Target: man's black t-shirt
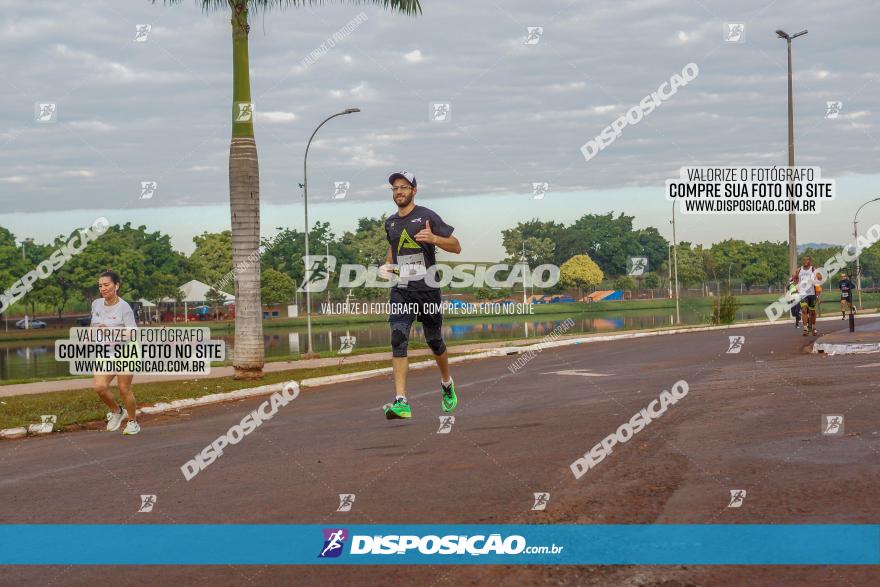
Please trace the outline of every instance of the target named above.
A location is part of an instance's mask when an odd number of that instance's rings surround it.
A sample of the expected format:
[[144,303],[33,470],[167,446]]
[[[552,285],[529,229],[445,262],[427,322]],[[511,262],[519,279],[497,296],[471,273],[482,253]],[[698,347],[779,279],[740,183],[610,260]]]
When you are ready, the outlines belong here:
[[841,298],[844,300],[851,300],[851,293],[855,286],[849,278],[844,280],[840,280],[838,286],[841,292]]
[[436,264],[435,246],[427,243],[415,241],[415,235],[426,227],[426,223],[430,220],[430,227],[433,234],[443,237],[451,236],[455,228],[445,223],[439,215],[425,207],[416,205],[408,215],[401,217],[398,212],[390,216],[385,222],[386,235],[392,252],[393,262],[398,265],[402,284],[408,289],[417,290],[437,290],[424,282],[427,269]]

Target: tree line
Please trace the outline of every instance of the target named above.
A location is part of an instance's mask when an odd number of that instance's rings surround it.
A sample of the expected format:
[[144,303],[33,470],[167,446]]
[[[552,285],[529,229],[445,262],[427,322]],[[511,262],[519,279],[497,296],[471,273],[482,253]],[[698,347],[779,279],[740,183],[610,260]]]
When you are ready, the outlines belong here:
[[[169,235],[129,223],[114,226],[48,277],[34,281],[32,290],[19,302],[33,314],[36,307],[49,308],[60,315],[65,309],[86,307],[97,295],[97,275],[109,267],[122,276],[122,296],[128,300],[180,299],[179,286],[193,278],[234,295],[232,280],[222,278],[233,270],[231,231],[205,232],[194,237],[195,250],[188,256],[173,249]],[[670,243],[653,227],[634,229],[632,215],[586,214],[569,224],[531,219],[501,232],[506,263],[554,264],[562,268],[563,279],[555,291],[567,287],[632,289],[636,287],[656,288],[668,286]],[[681,241],[677,248],[679,282],[685,287],[727,282],[728,276],[747,287],[773,285],[782,286],[787,280],[787,242],[749,242],[729,238],[708,247]],[[258,257],[261,264],[261,295],[263,304],[284,304],[294,299],[303,277],[304,231],[279,227],[274,235],[263,239]],[[383,217],[359,219],[355,230],[336,235],[327,222],[316,222],[309,234],[312,255],[329,253],[337,258],[337,265],[351,263],[369,266],[383,264],[387,245]],[[0,291],[6,291],[12,284],[41,263],[75,234],[59,235],[51,243],[21,242],[7,229],[0,227]],[[864,277],[880,276],[880,243],[862,252],[861,263]],[[356,299],[374,299],[387,293],[382,290],[339,291],[331,278],[330,297],[338,300],[350,294]],[[649,271],[635,280],[627,275],[627,261],[632,257],[647,257]],[[837,252],[837,248],[807,249],[817,267]],[[510,293],[482,289],[472,292],[485,299]]]

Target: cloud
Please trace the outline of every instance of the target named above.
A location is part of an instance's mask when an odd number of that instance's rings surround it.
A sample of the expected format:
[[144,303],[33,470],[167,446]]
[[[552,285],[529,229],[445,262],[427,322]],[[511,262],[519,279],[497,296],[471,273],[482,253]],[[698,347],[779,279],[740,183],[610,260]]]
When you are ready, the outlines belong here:
[[418,63],[423,61],[423,57],[421,51],[418,49],[416,49],[403,55],[404,60],[409,63]]
[[256,113],[256,122],[264,122],[272,124],[280,124],[292,122],[296,119],[296,114],[289,112],[274,111],[264,112],[258,110]]
[[73,130],[82,131],[107,132],[116,130],[117,126],[98,120],[89,120],[85,121],[72,121],[65,124]]
[[59,175],[66,177],[71,177],[92,178],[96,176],[95,172],[88,170],[70,170],[68,171],[64,171]]

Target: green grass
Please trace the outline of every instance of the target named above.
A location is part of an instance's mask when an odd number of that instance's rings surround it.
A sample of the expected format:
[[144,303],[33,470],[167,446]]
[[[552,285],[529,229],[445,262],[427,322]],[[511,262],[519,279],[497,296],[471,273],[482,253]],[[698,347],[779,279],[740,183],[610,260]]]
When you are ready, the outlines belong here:
[[[329,375],[357,372],[389,366],[389,361],[383,360],[317,368],[299,369],[268,373],[259,381],[239,381],[228,378],[201,379],[134,384],[134,393],[140,406],[188,398],[196,398],[211,394],[233,391],[244,388]],[[58,418],[56,429],[104,420],[107,409],[92,389],[58,392],[0,398],[0,429],[23,426],[40,421],[40,415],[53,414]],[[412,359],[413,364],[431,359]]]

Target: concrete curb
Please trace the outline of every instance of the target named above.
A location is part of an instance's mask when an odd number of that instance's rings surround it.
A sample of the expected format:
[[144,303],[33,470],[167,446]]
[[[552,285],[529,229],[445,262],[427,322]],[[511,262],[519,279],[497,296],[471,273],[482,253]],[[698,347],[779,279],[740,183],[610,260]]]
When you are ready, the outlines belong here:
[[283,386],[290,382],[283,382],[250,388],[246,388],[230,392],[212,394],[196,398],[182,399],[169,402],[163,402],[142,408],[138,410],[138,414],[160,414],[172,411],[177,411],[181,409],[212,404],[258,396],[265,395],[281,391]]
[[[700,332],[785,324],[790,326],[789,320],[770,322],[760,321],[718,326],[703,326],[644,332],[568,338],[544,343],[540,342],[523,346],[499,347],[485,351],[449,358],[450,364],[492,357],[501,357],[550,348],[600,342],[641,338],[693,332]],[[277,392],[288,382],[284,382],[237,390],[232,392],[212,394],[192,399],[183,399],[160,403],[139,409],[137,413],[152,415],[161,414],[188,408],[214,404],[269,394]],[[338,383],[365,379],[392,373],[391,367],[306,379],[297,382],[300,388],[317,387]],[[28,428],[11,428],[0,431],[0,439],[9,439],[25,437],[28,432]],[[423,369],[432,366],[435,362],[428,360],[410,365],[410,369]],[[819,322],[836,320],[836,317],[819,318]],[[880,313],[860,315],[864,317],[880,316]]]
[[853,354],[875,353],[880,351],[880,343],[817,343],[813,345],[812,353],[822,353],[830,355]]

